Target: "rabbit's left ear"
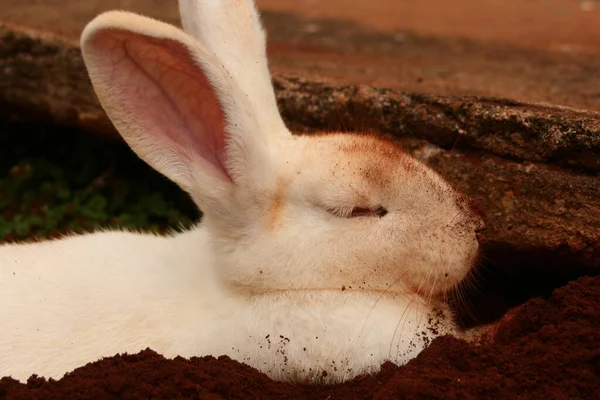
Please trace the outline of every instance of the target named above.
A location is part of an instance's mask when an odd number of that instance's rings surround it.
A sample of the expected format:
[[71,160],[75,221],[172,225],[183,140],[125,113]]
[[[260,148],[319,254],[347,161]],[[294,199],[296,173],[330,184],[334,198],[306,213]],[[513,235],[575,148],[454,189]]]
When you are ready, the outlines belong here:
[[215,55],[207,51],[200,42],[173,26],[127,12],[109,12],[99,16],[86,26],[81,39],[83,56],[92,82],[99,99],[111,120],[132,149],[145,161],[189,192],[199,193],[202,201],[218,203],[231,185],[269,185],[273,178],[269,143],[272,139],[268,129],[258,120],[254,110],[259,107],[251,93],[244,93],[223,64]]

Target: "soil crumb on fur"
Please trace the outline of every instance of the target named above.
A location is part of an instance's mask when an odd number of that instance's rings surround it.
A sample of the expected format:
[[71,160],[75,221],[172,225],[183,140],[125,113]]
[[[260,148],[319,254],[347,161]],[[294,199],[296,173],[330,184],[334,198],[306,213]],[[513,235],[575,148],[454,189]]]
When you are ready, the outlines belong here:
[[600,399],[600,277],[583,277],[555,291],[549,299],[535,298],[519,307],[511,318],[498,328],[493,343],[476,347],[451,337],[443,337],[433,340],[430,347],[402,368],[386,362],[378,375],[357,378],[342,385],[324,386],[297,385],[275,382],[253,369],[226,357],[180,358],[169,360],[148,349],[137,354],[111,357],[89,364],[56,381],[32,376],[25,385],[7,377],[0,379],[0,399],[174,399],[185,398],[220,399],[224,398],[237,399],[422,399],[440,398],[449,399]]

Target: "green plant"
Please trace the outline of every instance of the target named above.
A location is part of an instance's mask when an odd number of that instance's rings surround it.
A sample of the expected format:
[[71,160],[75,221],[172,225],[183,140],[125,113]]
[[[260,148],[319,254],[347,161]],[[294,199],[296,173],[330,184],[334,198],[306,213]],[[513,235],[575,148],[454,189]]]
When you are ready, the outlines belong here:
[[199,218],[200,214],[187,195],[136,157],[122,142],[108,141],[89,133],[62,127],[2,122],[0,126],[0,241],[50,237],[69,231],[79,232],[106,227],[146,230],[160,232],[188,226]]

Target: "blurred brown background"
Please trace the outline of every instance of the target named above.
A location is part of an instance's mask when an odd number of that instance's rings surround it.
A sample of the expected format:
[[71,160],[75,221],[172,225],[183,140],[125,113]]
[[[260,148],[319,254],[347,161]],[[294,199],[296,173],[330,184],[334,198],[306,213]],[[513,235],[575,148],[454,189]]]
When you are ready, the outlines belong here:
[[[269,35],[269,50],[273,71],[294,73],[339,83],[365,84],[411,91],[452,95],[482,95],[556,104],[600,111],[600,2],[590,0],[374,0],[365,1],[345,0],[257,0]],[[0,21],[45,30],[76,40],[84,24],[100,12],[109,9],[126,9],[178,24],[176,0],[46,0],[3,0]]]

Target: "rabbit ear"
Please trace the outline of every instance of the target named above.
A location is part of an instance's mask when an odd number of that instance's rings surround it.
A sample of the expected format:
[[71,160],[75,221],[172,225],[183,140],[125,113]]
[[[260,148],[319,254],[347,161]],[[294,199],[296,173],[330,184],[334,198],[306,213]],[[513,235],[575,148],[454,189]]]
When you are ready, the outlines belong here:
[[114,11],[100,15],[87,25],[82,34],[81,45],[86,66],[98,97],[111,120],[132,149],[149,164],[189,192],[200,190],[202,195],[216,201],[229,186],[250,181],[258,185],[268,183],[271,176],[267,135],[268,129],[260,124],[253,112],[256,106],[240,89],[217,58],[211,54],[195,39],[173,26],[131,13]]
[[219,58],[238,84],[243,92],[252,96],[255,100],[253,111],[262,127],[267,127],[270,134],[287,136],[291,135],[281,118],[276,102],[266,55],[266,38],[253,0],[179,0],[179,7],[182,24],[185,31],[200,41],[208,50]]

